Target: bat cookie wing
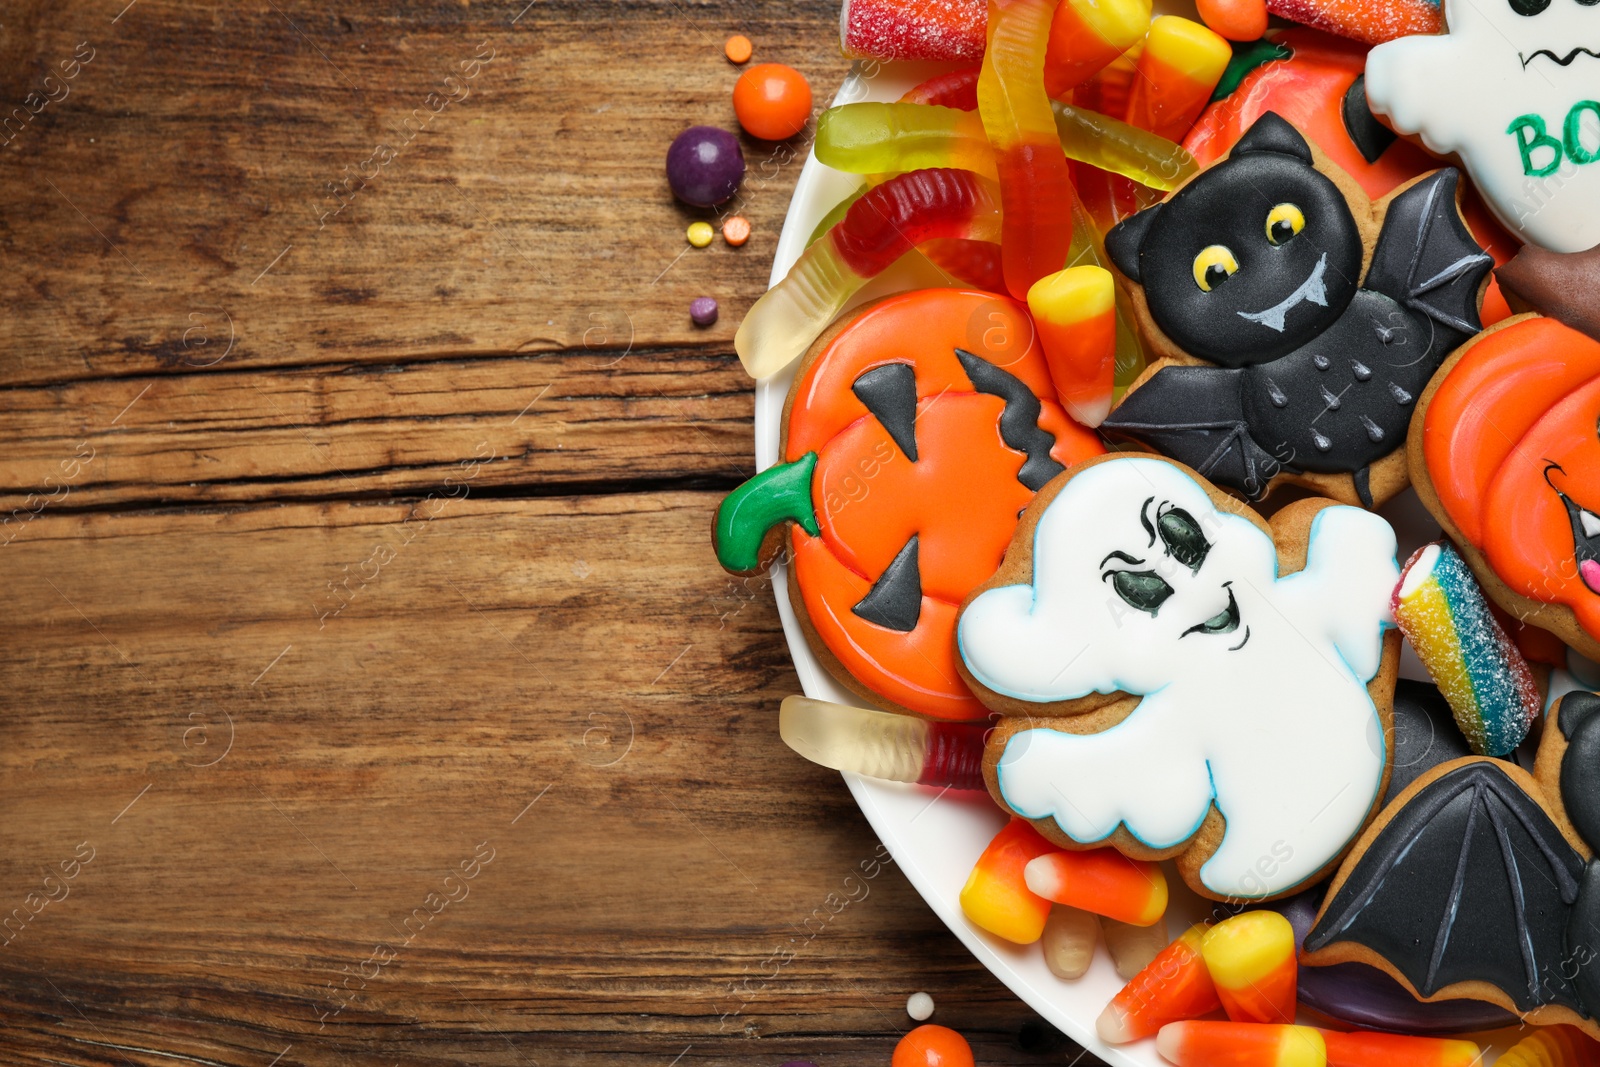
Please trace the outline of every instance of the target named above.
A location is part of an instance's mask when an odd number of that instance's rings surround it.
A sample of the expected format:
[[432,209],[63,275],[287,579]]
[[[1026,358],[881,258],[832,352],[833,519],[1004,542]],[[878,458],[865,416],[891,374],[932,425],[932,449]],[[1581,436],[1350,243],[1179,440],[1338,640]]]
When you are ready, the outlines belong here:
[[1431,173],[1396,196],[1389,203],[1364,286],[1382,293],[1404,306],[1459,334],[1469,335],[1480,331],[1479,291],[1493,263],[1467,229],[1455,204],[1460,174],[1451,167]]
[[1589,1016],[1568,961],[1567,930],[1585,878],[1585,862],[1537,800],[1496,760],[1475,758],[1446,765],[1377,830],[1333,894],[1304,942],[1310,954],[1342,942],[1353,942],[1375,954],[1425,998],[1460,983],[1483,983],[1500,989],[1522,1013],[1553,1005]]
[[1282,464],[1251,438],[1241,396],[1241,370],[1198,366],[1173,366],[1163,367],[1125,398],[1102,424],[1102,431],[1138,440],[1191,467],[1212,482],[1244,494],[1248,499],[1259,499]]

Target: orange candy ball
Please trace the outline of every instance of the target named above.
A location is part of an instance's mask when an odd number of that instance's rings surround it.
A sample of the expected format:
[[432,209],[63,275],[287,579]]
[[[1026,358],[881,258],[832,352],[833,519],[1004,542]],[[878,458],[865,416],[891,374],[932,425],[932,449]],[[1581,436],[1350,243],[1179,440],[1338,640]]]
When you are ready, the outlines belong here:
[[739,123],[752,136],[766,140],[784,140],[801,131],[810,117],[813,95],[805,77],[793,68],[778,63],[764,63],[748,68],[738,79],[733,90],[733,105]]
[[892,1067],[974,1067],[974,1057],[968,1042],[956,1031],[935,1024],[926,1024],[917,1027],[901,1038],[893,1053]]
[[753,45],[749,38],[743,35],[734,35],[727,39],[724,49],[725,55],[730,62],[741,65],[748,61],[753,53]]
[[1221,36],[1229,40],[1240,42],[1256,41],[1264,35],[1268,26],[1268,15],[1266,0],[1196,0],[1197,11],[1205,25]]

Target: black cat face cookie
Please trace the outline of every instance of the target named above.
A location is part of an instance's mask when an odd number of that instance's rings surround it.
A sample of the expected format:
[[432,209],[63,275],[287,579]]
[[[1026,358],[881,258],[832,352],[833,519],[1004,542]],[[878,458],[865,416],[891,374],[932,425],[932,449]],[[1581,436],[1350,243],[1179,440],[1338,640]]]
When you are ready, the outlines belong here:
[[1376,203],[1277,114],[1267,112],[1249,129],[1226,158],[1197,173],[1163,202],[1115,226],[1106,237],[1107,252],[1133,297],[1141,330],[1158,360],[1135,383],[1101,429],[1157,449],[1249,500],[1261,499],[1278,482],[1302,483],[1340,501],[1372,507],[1408,485],[1404,441],[1416,398],[1449,351],[1480,329],[1479,308],[1492,260],[1472,238],[1459,212],[1459,173],[1450,167],[1425,174]]

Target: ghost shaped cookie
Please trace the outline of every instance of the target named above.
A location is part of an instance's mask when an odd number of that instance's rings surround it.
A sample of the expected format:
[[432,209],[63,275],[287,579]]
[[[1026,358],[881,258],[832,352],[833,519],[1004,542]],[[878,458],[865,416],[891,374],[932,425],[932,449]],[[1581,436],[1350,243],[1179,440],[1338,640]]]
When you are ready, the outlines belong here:
[[1446,168],[1422,175],[1375,202],[1276,113],[1266,111],[1223,159],[1201,170],[1164,201],[1115,226],[1107,235],[1106,248],[1132,298],[1141,331],[1158,359],[1133,385],[1101,430],[1140,442],[1193,467],[1212,482],[1253,501],[1281,481],[1295,482],[1345,502],[1374,508],[1408,484],[1404,443],[1415,400],[1445,355],[1481,328],[1479,311],[1491,259],[1474,240],[1459,211],[1459,172]]
[[961,670],[973,692],[1002,718],[986,745],[986,780],[996,801],[1066,849],[1110,845],[1139,860],[1175,857],[1181,876],[1197,893],[1218,900],[1272,899],[1314,882],[1338,860],[1375,811],[1389,774],[1393,744],[1393,700],[1399,645],[1388,604],[1398,577],[1395,534],[1384,519],[1364,510],[1312,498],[1285,507],[1269,522],[1183,465],[1153,456],[1122,453],[1082,463],[1050,482],[1029,505],[999,572],[964,602],[957,628]]
[[1502,223],[1523,239],[1557,252],[1582,252],[1600,243],[1600,7],[1578,0],[1444,0],[1447,34],[1405,37],[1374,48],[1367,58],[1366,85],[1370,106],[1402,134],[1418,134],[1426,146],[1440,154],[1456,154]]

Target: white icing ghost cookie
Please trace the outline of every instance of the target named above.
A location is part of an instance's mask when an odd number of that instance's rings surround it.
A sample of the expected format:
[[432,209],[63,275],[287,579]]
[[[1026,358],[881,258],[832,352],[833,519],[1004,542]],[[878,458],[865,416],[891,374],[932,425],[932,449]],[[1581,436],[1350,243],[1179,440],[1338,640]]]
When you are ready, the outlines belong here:
[[1375,811],[1389,775],[1398,644],[1388,603],[1398,579],[1395,535],[1385,519],[1323,499],[1291,503],[1269,523],[1182,465],[1161,458],[1123,454],[1081,464],[1053,480],[1030,505],[1000,571],[964,604],[957,635],[963,673],[983,702],[1006,716],[990,737],[985,774],[995,799],[1065,848],[1109,844],[1138,859],[1175,857],[1186,883],[1213,899],[1263,899],[1285,895],[1315,879],[1343,854]]
[[1403,37],[1373,48],[1367,58],[1365,85],[1369,104],[1403,134],[1420,134],[1427,147],[1441,154],[1458,153],[1470,175],[1502,222],[1519,237],[1557,252],[1580,252],[1600,244],[1600,6],[1581,0],[1443,0],[1448,34]]

